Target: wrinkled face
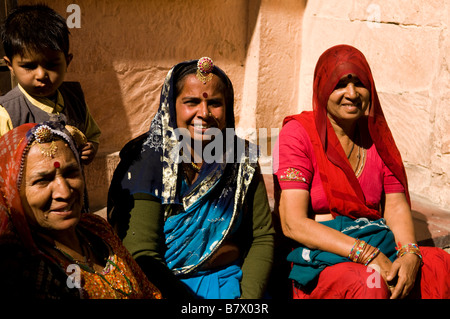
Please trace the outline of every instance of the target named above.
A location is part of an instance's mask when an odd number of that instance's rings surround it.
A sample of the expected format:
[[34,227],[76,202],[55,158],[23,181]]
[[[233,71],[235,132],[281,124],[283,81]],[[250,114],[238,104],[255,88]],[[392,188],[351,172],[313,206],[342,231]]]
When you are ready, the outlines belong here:
[[67,71],[67,67],[71,60],[71,56],[66,57],[62,51],[47,50],[44,52],[28,52],[23,55],[25,56],[14,55],[11,62],[6,57],[5,60],[17,81],[30,95],[40,97],[49,97],[53,95],[61,84]]
[[84,181],[80,167],[73,153],[70,148],[64,141],[59,140],[55,142],[57,149],[55,156],[52,158],[41,153],[41,148],[46,149],[50,148],[50,143],[34,145],[30,148],[23,170],[22,182],[20,190],[20,196],[26,217],[30,225],[50,231],[65,231],[69,229],[73,230],[80,218],[83,204],[84,185]]
[[365,114],[370,104],[370,92],[363,84],[355,74],[349,74],[342,77],[329,97],[327,105],[328,116],[336,122],[340,122],[342,120],[356,120]]
[[204,145],[210,141],[211,137],[207,130],[211,128],[218,128],[220,131],[226,127],[226,111],[225,98],[223,93],[220,89],[221,85],[220,78],[214,75],[212,79],[205,84],[198,80],[195,74],[189,74],[181,81],[184,81],[183,87],[176,99],[176,107],[177,127],[187,129],[190,135],[193,140],[202,141]]

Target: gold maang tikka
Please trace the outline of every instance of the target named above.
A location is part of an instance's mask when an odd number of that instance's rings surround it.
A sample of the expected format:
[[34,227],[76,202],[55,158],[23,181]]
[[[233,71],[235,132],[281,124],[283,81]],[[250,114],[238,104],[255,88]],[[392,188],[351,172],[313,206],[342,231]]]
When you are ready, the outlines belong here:
[[[41,125],[40,127],[35,130],[33,134],[35,138],[33,145],[37,144],[41,152],[44,156],[51,157],[53,158],[55,156],[57,149],[57,145],[56,145],[53,137],[53,133],[50,127],[46,125]],[[50,147],[45,147],[40,144],[44,144],[42,143],[50,143]]]
[[205,84],[211,80],[213,76],[212,72],[214,67],[214,64],[212,59],[208,57],[203,57],[198,60],[197,65],[197,70],[196,75],[199,80]]

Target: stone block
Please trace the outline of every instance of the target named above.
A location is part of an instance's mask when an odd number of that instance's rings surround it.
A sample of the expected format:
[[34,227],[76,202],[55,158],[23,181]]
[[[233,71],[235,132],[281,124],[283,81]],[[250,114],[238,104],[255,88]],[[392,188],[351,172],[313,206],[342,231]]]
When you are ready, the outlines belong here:
[[426,6],[422,0],[398,0],[394,1],[386,0],[375,1],[367,0],[357,1],[351,1],[353,6],[348,15],[351,21],[357,20],[366,21],[373,21],[381,23],[385,23],[416,27],[420,26],[431,27],[441,27],[448,16],[448,1],[444,0],[433,0],[427,1]]
[[433,150],[431,141],[433,126],[431,115],[429,111],[431,102],[427,92],[413,93],[388,93],[380,92],[379,97],[381,105],[387,121],[403,159],[410,164],[420,165],[424,167],[429,167]]
[[91,211],[96,211],[107,206],[107,195],[114,171],[119,161],[119,152],[109,153],[103,153],[99,152],[93,162],[85,167],[84,170],[89,200],[89,203]]
[[[371,67],[377,89],[389,92],[411,92],[428,90],[439,67],[439,61],[440,29],[425,30],[417,28],[400,28],[394,25],[386,24],[377,29],[369,28],[364,22],[358,21],[350,23],[348,21],[314,17],[305,17],[306,28],[304,25],[304,29],[309,31],[304,35],[304,42],[316,44],[312,46],[303,46],[301,70],[300,89],[309,91],[302,94],[302,98],[311,96],[313,74],[316,63],[320,55],[329,47],[339,44],[350,44],[361,50],[366,57]],[[420,44],[421,48],[429,48],[426,50],[419,50],[414,47]],[[385,38],[396,39],[386,43]],[[379,43],[385,43],[382,47]]]

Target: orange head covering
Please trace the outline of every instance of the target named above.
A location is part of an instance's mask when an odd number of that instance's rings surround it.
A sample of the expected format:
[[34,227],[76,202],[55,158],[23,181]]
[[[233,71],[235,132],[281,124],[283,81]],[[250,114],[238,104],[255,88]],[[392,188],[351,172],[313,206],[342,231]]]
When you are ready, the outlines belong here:
[[33,134],[39,127],[46,126],[52,130],[52,133],[57,135],[64,139],[70,146],[78,160],[78,153],[70,134],[60,122],[45,122],[41,124],[31,123],[24,124],[8,132],[0,138],[0,240],[10,240],[14,238],[19,241],[33,254],[41,254],[34,242],[31,233],[20,198],[20,187],[24,162],[28,153],[29,147],[36,137]]

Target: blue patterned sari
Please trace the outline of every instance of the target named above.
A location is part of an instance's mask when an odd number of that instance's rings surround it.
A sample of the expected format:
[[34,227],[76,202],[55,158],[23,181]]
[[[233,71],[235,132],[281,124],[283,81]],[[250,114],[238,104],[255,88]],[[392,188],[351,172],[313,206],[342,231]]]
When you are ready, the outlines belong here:
[[[225,183],[218,182],[203,195],[199,197],[178,214],[170,217],[166,221],[164,227],[167,249],[165,256],[167,265],[176,274],[196,273],[192,276],[182,276],[181,280],[200,298],[214,299],[233,299],[240,296],[240,281],[242,277],[242,272],[238,264],[232,264],[221,269],[195,271],[214,254],[226,237],[234,231],[240,225],[240,211],[235,211],[235,194],[232,181],[229,177]],[[182,193],[188,193],[188,185],[183,181]],[[196,193],[194,188],[192,194]],[[227,179],[224,174],[223,179]]]

